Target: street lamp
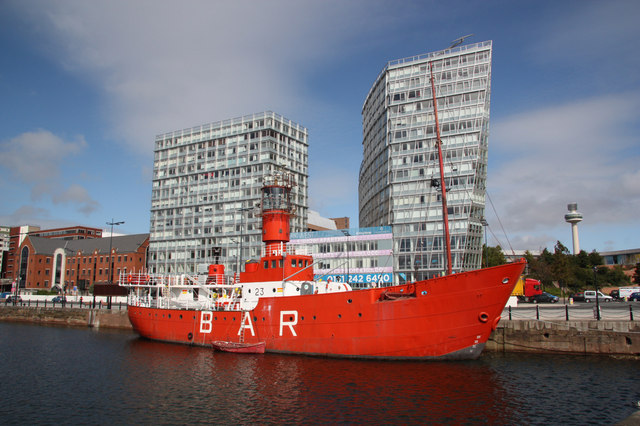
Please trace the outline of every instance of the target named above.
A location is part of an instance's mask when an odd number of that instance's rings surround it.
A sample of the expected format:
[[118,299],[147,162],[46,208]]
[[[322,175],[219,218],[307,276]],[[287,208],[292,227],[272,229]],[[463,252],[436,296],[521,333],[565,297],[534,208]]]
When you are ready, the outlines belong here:
[[[243,214],[250,212],[254,210],[254,207],[247,207],[238,209],[243,216],[244,222],[244,230],[241,224],[241,232],[239,237],[240,241],[239,250],[239,258],[242,258],[243,250],[243,241],[244,235],[243,230],[248,236],[248,214]],[[237,267],[237,272],[240,273],[240,268],[239,263]],[[251,243],[249,240],[249,246]]]
[[120,225],[125,223],[124,221],[120,221],[116,222],[112,218],[111,222],[106,222],[106,224],[111,226],[110,240],[109,257],[109,284],[112,284],[113,278],[113,272],[112,251],[113,226],[116,225]]
[[349,242],[349,238],[348,238],[350,235],[348,231],[349,230],[341,230],[341,231],[345,236],[347,239],[346,247],[347,247],[346,251],[347,257],[347,274],[345,280],[346,283],[348,283],[350,274],[349,271],[349,249],[350,251]]
[[487,257],[488,253],[487,234],[487,228],[488,224],[487,220],[483,217],[482,219],[481,217],[481,224],[484,228],[485,244],[484,257],[483,255],[484,265],[486,268],[488,265],[488,261]]
[[593,267],[594,275],[594,284],[596,295],[596,318],[599,322],[601,318],[600,316],[599,297],[599,294],[597,282],[597,267],[595,266]]

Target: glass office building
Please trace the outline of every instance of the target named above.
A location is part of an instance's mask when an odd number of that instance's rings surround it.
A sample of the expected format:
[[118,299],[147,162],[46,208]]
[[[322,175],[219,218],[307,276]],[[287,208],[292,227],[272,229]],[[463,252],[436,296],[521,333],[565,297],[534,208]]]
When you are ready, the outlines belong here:
[[479,268],[481,260],[488,142],[492,43],[488,41],[388,62],[376,80],[363,104],[363,157],[359,179],[359,223],[361,227],[393,226],[394,271],[408,279],[422,279],[440,275],[445,267],[440,186],[434,112],[429,63],[432,61],[441,135],[452,248],[452,267],[454,272]]
[[293,178],[292,202],[296,209],[291,221],[291,232],[305,231],[308,202],[308,133],[307,129],[273,112],[264,112],[164,134],[157,136],[155,142],[150,227],[149,270],[156,273],[183,273],[190,274],[198,272],[198,266],[216,262],[225,264],[229,272],[238,271],[246,260],[259,257],[261,245],[260,191],[265,176],[275,173],[289,173]]
[[390,226],[385,227],[355,228],[295,233],[291,235],[291,244],[299,250],[312,255],[314,259],[314,276],[317,281],[347,282],[354,288],[368,288],[374,286],[385,286],[393,283],[392,231]]

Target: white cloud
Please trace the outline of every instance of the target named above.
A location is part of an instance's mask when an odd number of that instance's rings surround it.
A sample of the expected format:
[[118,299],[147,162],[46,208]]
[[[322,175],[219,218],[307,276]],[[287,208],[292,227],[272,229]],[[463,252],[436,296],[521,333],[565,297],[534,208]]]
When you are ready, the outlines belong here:
[[50,194],[55,189],[55,183],[59,178],[61,173],[60,166],[67,157],[77,154],[85,148],[86,144],[83,137],[78,137],[76,141],[66,141],[46,130],[39,130],[32,132],[26,132],[12,139],[0,142],[0,165],[8,170],[12,176],[20,182],[32,185],[32,198],[36,199],[46,194]]
[[196,1],[182,2],[141,0],[134,2],[124,1],[96,2],[74,1],[48,1],[23,12],[41,29],[44,47],[52,58],[73,73],[91,81],[105,97],[105,104],[115,133],[135,151],[147,154],[151,152],[154,136],[159,133],[266,110],[273,110],[289,117],[301,104],[313,101],[304,97],[305,89],[301,70],[309,70],[322,65],[328,56],[349,50],[349,38],[372,23],[362,2],[303,2],[280,0],[265,2],[220,2]]
[[508,231],[517,233],[523,242],[542,231],[563,224],[567,203],[578,202],[579,210],[590,223],[598,224],[634,223],[640,210],[640,171],[640,146],[634,126],[640,104],[638,93],[621,95],[595,98],[529,112],[493,122],[491,141],[492,155],[504,156],[507,160],[495,165],[490,162],[489,189],[493,199],[500,199],[502,204],[498,209]]
[[97,210],[100,206],[100,204],[90,196],[87,190],[83,187],[77,184],[73,184],[64,191],[53,195],[52,200],[54,204],[71,204],[78,205],[78,211],[88,216],[88,215]]
[[[29,224],[40,224],[44,221],[50,221],[50,212],[45,209],[28,205],[23,205],[8,215],[0,216],[0,223],[6,226],[19,226]],[[53,227],[59,226],[57,225]]]

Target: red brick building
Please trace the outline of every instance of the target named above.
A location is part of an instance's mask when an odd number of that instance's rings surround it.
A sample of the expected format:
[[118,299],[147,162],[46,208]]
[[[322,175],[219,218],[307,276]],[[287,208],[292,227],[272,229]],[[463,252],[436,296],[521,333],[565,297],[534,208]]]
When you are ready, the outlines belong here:
[[98,238],[102,238],[102,229],[82,226],[75,226],[71,227],[67,227],[33,231],[29,232],[28,235],[33,236],[49,238],[53,238],[67,240],[85,239]]
[[94,228],[82,226],[76,226],[41,230],[39,226],[26,225],[22,226],[11,227],[9,233],[9,246],[4,258],[2,273],[1,277],[10,281],[16,279],[17,275],[19,258],[18,249],[21,245],[27,236],[40,237],[68,240],[74,240],[100,238],[102,237],[102,230],[98,228]]
[[[15,270],[21,290],[31,291],[56,289],[69,293],[76,291],[82,293],[88,290],[96,282],[112,282],[117,283],[120,272],[145,271],[147,266],[147,252],[149,241],[149,234],[137,234],[108,238],[69,240],[27,236],[17,250]],[[111,246],[112,268],[109,267],[109,250]]]

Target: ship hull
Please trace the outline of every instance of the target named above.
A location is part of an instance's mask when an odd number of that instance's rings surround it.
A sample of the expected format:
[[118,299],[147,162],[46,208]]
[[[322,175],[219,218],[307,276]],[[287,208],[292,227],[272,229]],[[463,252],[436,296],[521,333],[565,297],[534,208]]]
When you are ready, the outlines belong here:
[[505,305],[525,265],[524,260],[515,263],[392,287],[323,294],[315,294],[287,297],[261,298],[255,308],[249,311],[204,311],[128,306],[129,317],[136,332],[145,338],[167,342],[205,346],[210,346],[215,341],[252,343],[265,342],[267,352],[353,358],[387,359],[475,359],[480,355],[488,338],[497,325]]

